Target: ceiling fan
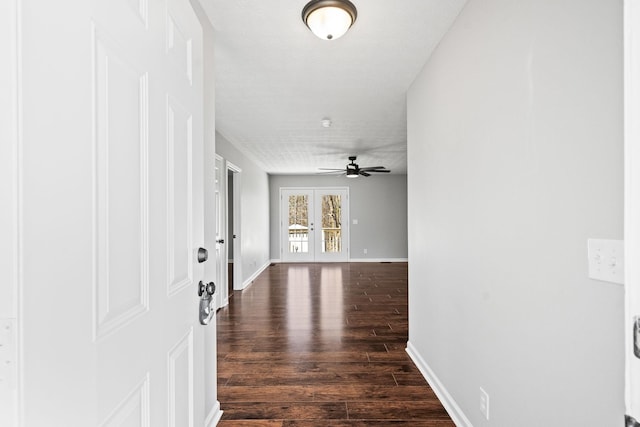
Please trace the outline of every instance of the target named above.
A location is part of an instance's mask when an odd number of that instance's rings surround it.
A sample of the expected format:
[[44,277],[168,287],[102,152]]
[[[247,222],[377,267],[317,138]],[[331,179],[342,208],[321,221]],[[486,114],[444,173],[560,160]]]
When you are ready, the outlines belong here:
[[371,176],[370,173],[388,173],[391,171],[382,166],[364,167],[359,167],[359,165],[355,163],[356,156],[349,156],[350,163],[346,165],[346,168],[342,169],[320,168],[318,169],[322,170],[329,171],[328,174],[345,174],[347,178],[355,178],[361,175],[367,177]]

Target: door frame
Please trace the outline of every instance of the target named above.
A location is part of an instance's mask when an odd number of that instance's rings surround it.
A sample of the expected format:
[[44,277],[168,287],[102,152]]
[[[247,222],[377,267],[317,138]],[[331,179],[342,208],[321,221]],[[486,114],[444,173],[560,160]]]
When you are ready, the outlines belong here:
[[[625,161],[624,186],[624,231],[625,259],[630,260],[638,259],[640,255],[640,83],[640,71],[640,3],[636,0],[624,0],[624,157]],[[625,265],[625,316],[624,320],[625,352],[625,403],[627,415],[636,419],[627,419],[628,426],[638,426],[640,419],[640,361],[634,356],[633,345],[633,318],[640,314],[640,263],[628,262]]]
[[0,66],[0,92],[9,95],[0,99],[0,141],[7,141],[0,144],[0,171],[3,182],[0,186],[0,204],[2,208],[0,215],[0,234],[10,237],[0,243],[0,291],[0,339],[4,350],[0,352],[0,379],[0,412],[9,426],[17,426],[21,416],[21,379],[22,361],[21,300],[20,295],[22,278],[21,271],[22,260],[21,245],[22,232],[21,215],[21,176],[22,172],[20,123],[21,101],[19,63],[21,48],[19,34],[20,6],[19,0],[9,0],[0,4],[0,54],[3,60]]
[[[280,258],[281,262],[350,262],[350,203],[349,199],[350,191],[350,187],[338,187],[333,186],[329,187],[279,187],[279,238]],[[285,255],[284,250],[286,246],[284,235],[283,207],[283,191],[294,191],[309,192],[314,194],[313,204],[315,204],[315,192],[318,191],[324,192],[329,191],[344,191],[346,194],[346,204],[343,204],[342,209],[343,214],[342,221],[343,226],[342,230],[344,235],[343,242],[346,258],[344,261],[322,260],[315,256],[313,260],[285,260]],[[318,246],[317,245],[314,238],[314,246]],[[315,216],[315,207],[314,214]]]
[[[219,296],[217,299],[217,308],[225,307],[228,303],[229,299],[227,284],[227,271],[224,267],[227,262],[227,251],[226,246],[227,240],[227,217],[226,213],[227,209],[227,188],[227,170],[225,166],[225,159],[221,156],[215,153],[214,171],[219,161],[219,183],[214,181],[214,185],[219,193],[218,202],[215,207],[216,217],[216,232],[219,221],[220,227],[220,233],[216,235],[216,239],[222,239],[225,243],[220,244],[220,269],[218,272],[218,259],[214,260],[216,267],[216,280],[217,292]],[[218,178],[218,172],[215,171],[216,178]],[[216,242],[216,252],[218,243]]]
[[[228,207],[230,203],[233,209],[233,236],[228,236],[228,240],[233,247],[233,287],[234,291],[243,289],[242,276],[242,270],[241,253],[242,249],[241,218],[241,205],[240,201],[241,191],[241,175],[242,169],[230,161],[226,161],[225,188],[225,198],[227,205],[225,212],[225,222],[226,230],[228,230]],[[233,189],[233,195],[232,200],[229,200],[229,188],[227,180],[229,172],[233,174],[233,179],[232,183]]]
[[[220,199],[221,205],[219,210],[216,206],[216,213],[221,214],[221,223],[222,231],[219,236],[226,241],[221,247],[222,262],[226,267],[228,262],[228,252],[227,245],[232,244],[234,257],[233,276],[233,290],[242,290],[242,270],[241,253],[242,249],[241,240],[241,205],[240,201],[241,183],[241,175],[242,169],[218,154],[215,154],[215,160],[220,160],[222,165],[220,177]],[[223,268],[217,283],[220,295],[220,298],[218,302],[219,308],[223,307],[229,304],[229,299],[228,276],[227,269]],[[227,211],[230,203],[233,207],[233,220],[235,239],[228,235],[229,216]],[[228,175],[230,172],[234,174],[233,187],[233,197],[229,198]]]

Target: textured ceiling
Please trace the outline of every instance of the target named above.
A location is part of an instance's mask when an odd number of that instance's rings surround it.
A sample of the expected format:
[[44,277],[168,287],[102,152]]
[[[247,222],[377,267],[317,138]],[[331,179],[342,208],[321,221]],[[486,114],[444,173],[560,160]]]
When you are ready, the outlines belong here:
[[[348,164],[347,155],[357,155],[360,167],[382,165],[397,173],[406,173],[406,91],[467,0],[352,0],[358,9],[357,21],[345,36],[337,40],[325,41],[314,36],[303,23],[300,14],[307,0],[200,0],[213,25],[215,34],[216,129],[239,149],[259,163],[266,171],[273,174],[316,173],[319,167],[340,168]],[[333,122],[331,127],[323,128],[320,121],[327,118]]]

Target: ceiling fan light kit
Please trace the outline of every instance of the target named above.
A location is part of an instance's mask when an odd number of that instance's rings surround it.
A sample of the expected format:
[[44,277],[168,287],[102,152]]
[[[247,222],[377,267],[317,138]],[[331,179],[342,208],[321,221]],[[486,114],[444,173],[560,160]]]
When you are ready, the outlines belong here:
[[302,9],[302,19],[306,26],[318,37],[325,40],[333,40],[337,39],[346,33],[356,20],[357,16],[357,11],[355,5],[348,0],[312,0]]

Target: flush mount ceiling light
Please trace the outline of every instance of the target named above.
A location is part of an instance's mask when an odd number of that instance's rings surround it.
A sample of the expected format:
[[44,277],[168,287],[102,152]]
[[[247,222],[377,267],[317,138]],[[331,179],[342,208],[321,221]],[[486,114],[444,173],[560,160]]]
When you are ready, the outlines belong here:
[[355,21],[357,16],[357,11],[354,5],[348,0],[312,0],[302,9],[302,20],[315,35],[324,40],[335,40],[345,34]]

